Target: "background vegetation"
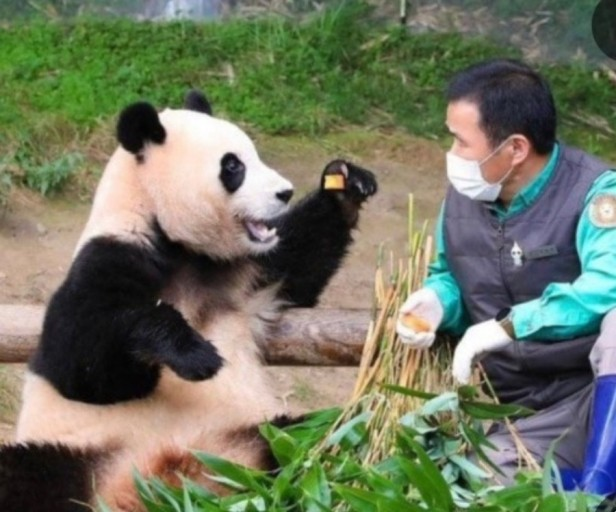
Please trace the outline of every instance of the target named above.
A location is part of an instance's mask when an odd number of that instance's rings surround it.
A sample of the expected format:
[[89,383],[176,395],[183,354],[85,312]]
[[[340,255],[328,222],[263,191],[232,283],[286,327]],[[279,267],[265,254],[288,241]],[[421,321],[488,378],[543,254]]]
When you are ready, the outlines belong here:
[[[495,56],[521,57],[520,50],[457,34],[436,33],[414,34],[395,24],[376,23],[372,7],[365,2],[346,2],[300,21],[280,17],[250,20],[236,18],[222,22],[200,23],[181,21],[167,23],[78,17],[68,21],[47,18],[11,23],[0,29],[0,144],[4,149],[0,162],[0,190],[14,183],[24,183],[46,193],[63,184],[74,169],[89,165],[89,139],[98,133],[111,134],[111,121],[123,106],[138,99],[147,99],[158,106],[179,106],[187,89],[194,87],[204,89],[219,112],[264,133],[321,135],[351,123],[383,129],[402,128],[420,136],[446,141],[443,121],[444,105],[441,90],[454,71],[479,60]],[[616,88],[607,70],[589,70],[579,63],[538,65],[552,82],[560,110],[562,139],[613,160],[616,151],[608,141],[616,128]],[[114,144],[109,136],[97,145]]]

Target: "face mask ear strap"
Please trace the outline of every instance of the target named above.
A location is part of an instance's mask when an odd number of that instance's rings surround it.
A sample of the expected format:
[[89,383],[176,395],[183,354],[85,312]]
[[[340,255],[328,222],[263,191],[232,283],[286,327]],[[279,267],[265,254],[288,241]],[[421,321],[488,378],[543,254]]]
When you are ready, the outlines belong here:
[[489,154],[483,159],[479,162],[479,165],[481,165],[491,158],[493,156],[504,147],[505,144],[510,141],[512,136],[510,135],[505,139]]

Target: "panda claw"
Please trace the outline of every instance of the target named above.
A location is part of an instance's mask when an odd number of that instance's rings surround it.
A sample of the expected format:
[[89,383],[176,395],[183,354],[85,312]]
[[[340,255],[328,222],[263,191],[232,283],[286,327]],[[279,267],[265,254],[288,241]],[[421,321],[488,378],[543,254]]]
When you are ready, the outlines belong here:
[[327,175],[334,172],[344,173],[346,183],[344,193],[352,200],[356,202],[362,202],[376,193],[378,188],[375,176],[371,171],[362,168],[350,162],[342,160],[335,160],[326,165],[323,175]]

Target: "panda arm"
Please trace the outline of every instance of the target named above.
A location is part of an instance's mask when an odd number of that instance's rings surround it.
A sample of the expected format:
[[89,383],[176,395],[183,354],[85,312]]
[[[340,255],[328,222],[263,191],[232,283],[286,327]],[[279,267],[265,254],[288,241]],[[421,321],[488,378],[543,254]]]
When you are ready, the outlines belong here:
[[[295,306],[310,307],[315,305],[321,292],[338,269],[352,242],[351,232],[357,223],[359,211],[363,202],[377,191],[376,180],[371,172],[348,162],[337,160],[327,165],[323,173],[320,188],[306,196],[285,215],[277,219],[275,223],[280,239],[275,249],[258,260],[265,271],[264,284],[281,283],[279,294],[280,298],[289,301]],[[339,168],[342,163],[345,167],[345,185],[343,190],[327,190],[324,186],[325,178]]]
[[166,364],[184,378],[198,380],[213,375],[221,365],[221,360],[213,346],[201,338],[186,322],[178,311],[166,304],[158,304],[158,296],[173,269],[173,255],[158,247],[146,249],[137,245],[102,237],[90,241],[80,252],[73,264],[65,281],[52,298],[47,311],[40,345],[30,364],[32,371],[48,379],[65,397],[91,403],[109,403],[146,396],[153,390],[158,381],[161,364]]

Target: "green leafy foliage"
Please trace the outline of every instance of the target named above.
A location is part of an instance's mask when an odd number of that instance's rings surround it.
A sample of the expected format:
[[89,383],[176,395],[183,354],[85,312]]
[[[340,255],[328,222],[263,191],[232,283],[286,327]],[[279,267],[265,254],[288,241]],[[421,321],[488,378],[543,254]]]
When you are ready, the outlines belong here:
[[[112,20],[35,21],[14,24],[0,30],[0,46],[4,53],[0,65],[0,126],[13,134],[28,134],[35,121],[49,116],[58,122],[75,124],[86,134],[100,119],[116,115],[123,106],[144,97],[160,107],[179,105],[188,87],[204,88],[216,107],[235,120],[246,122],[269,134],[296,133],[319,135],[347,123],[380,126],[401,126],[423,137],[437,138],[445,136],[443,87],[455,71],[483,59],[499,56],[520,57],[518,51],[457,34],[412,34],[396,26],[375,23],[370,9],[364,2],[334,2],[332,7],[302,22],[278,18],[202,23],[183,22],[161,23]],[[586,123],[598,115],[607,130],[616,128],[616,112],[605,107],[616,102],[616,90],[604,73],[594,73],[577,65],[547,65],[540,68],[553,83],[563,121],[563,136],[576,142],[596,144],[599,154],[611,151],[602,137],[608,133]]]
[[[554,484],[551,476],[553,450],[547,453],[544,473],[520,472],[515,486],[505,488],[494,483],[489,474],[467,455],[468,448],[482,460],[482,448],[488,444],[483,428],[486,410],[494,418],[504,418],[513,412],[518,416],[522,411],[476,400],[474,388],[466,387],[457,392],[428,397],[423,407],[404,416],[399,425],[395,452],[375,464],[365,464],[362,458],[368,438],[360,433],[370,419],[363,412],[340,425],[341,411],[334,409],[312,413],[302,423],[283,429],[265,424],[261,431],[270,444],[281,466],[280,470],[272,474],[243,467],[207,454],[196,454],[215,480],[236,491],[231,496],[219,497],[187,481],[181,489],[170,488],[157,480],[148,481],[136,476],[136,482],[143,501],[149,511],[269,511],[278,512],[294,510],[320,512],[333,510],[367,512],[422,511],[447,512],[460,510],[561,512],[593,510],[597,503],[596,498],[579,493],[564,492],[559,484]],[[417,391],[400,389],[403,393],[423,394]]]
[[[17,154],[8,167],[17,165],[16,173],[0,170],[0,205],[5,202],[11,185],[25,184],[46,193],[59,189],[77,165],[72,148],[87,146],[92,135],[103,123],[106,127],[125,105],[145,98],[159,107],[180,106],[187,89],[195,87],[205,90],[218,113],[266,134],[298,134],[318,136],[350,124],[381,128],[400,127],[423,137],[446,141],[443,91],[452,74],[465,66],[490,57],[521,57],[517,50],[457,34],[412,34],[397,26],[377,22],[366,2],[330,2],[328,8],[301,21],[281,17],[204,23],[182,21],[165,23],[79,17],[67,21],[47,12],[42,19],[12,22],[0,28],[0,139],[6,155]],[[562,139],[607,159],[616,161],[616,151],[611,143],[616,125],[616,89],[605,72],[584,68],[581,63],[539,65],[552,84],[558,104]],[[75,10],[76,2],[47,2],[57,12]],[[93,12],[104,3],[93,0],[87,4]],[[17,20],[21,4],[12,2]],[[504,9],[505,2],[498,2],[497,9]]]
[[10,171],[8,162],[8,158],[4,158],[0,159],[0,210],[6,207],[11,188],[13,185],[13,177]]
[[65,184],[81,163],[83,157],[78,153],[66,153],[56,159],[45,162],[35,162],[26,159],[20,162],[25,171],[24,182],[28,187],[39,192],[41,195],[46,196],[60,189]]

